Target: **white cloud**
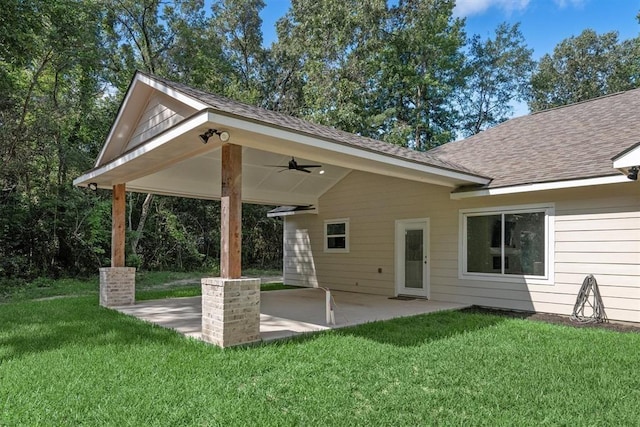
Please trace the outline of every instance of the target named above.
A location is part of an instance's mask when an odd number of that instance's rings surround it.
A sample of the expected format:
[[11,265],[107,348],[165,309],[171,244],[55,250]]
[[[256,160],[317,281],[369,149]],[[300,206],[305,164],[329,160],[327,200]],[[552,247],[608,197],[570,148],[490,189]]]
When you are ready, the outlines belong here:
[[569,7],[580,8],[584,6],[585,2],[585,0],[554,0],[554,3],[561,9],[563,9]]
[[[457,0],[453,16],[462,17],[485,13],[489,8],[494,7],[501,9],[507,13],[526,9],[531,0]],[[564,3],[569,2],[573,3],[580,2],[580,0],[553,0],[559,3]]]

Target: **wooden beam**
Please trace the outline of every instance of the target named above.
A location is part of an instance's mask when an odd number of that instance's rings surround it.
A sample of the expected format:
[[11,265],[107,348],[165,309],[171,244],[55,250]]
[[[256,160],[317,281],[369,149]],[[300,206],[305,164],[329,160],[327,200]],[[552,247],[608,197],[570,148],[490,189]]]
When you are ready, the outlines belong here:
[[242,214],[242,199],[241,195],[242,181],[242,147],[234,144],[226,144],[222,145],[221,178],[221,258],[220,262],[221,278],[236,279],[241,277],[241,236]]
[[113,267],[125,267],[125,223],[126,199],[125,184],[118,184],[113,186],[112,197],[112,230],[111,265]]

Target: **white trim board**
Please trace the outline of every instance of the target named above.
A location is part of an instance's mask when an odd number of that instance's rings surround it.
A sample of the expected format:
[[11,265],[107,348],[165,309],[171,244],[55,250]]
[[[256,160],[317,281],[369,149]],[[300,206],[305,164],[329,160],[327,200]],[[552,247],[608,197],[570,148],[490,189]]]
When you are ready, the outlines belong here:
[[629,168],[633,166],[640,166],[640,143],[638,143],[613,158],[613,167],[617,169],[624,169]]
[[468,198],[512,194],[541,191],[570,188],[631,182],[625,175],[620,175],[564,181],[559,181],[544,183],[530,184],[490,189],[492,188],[462,192],[454,192],[449,195],[452,200],[459,200]]

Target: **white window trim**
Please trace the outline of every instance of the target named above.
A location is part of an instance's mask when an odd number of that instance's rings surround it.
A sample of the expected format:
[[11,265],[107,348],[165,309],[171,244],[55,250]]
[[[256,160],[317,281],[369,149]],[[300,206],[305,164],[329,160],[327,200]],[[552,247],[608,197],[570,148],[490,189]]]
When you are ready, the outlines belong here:
[[[553,285],[555,276],[554,273],[555,261],[555,204],[551,203],[544,204],[535,204],[481,208],[463,209],[459,211],[459,239],[458,274],[460,280],[475,280],[500,282],[536,284],[542,284]],[[483,273],[467,272],[467,231],[466,220],[467,216],[475,216],[495,214],[505,214],[534,212],[537,211],[545,211],[545,227],[546,231],[545,240],[545,272],[544,276],[523,275],[509,275],[490,273]]]
[[[325,220],[323,225],[324,229],[324,252],[331,253],[349,253],[350,241],[349,234],[350,236],[349,218],[341,218],[339,219],[335,219]],[[328,237],[340,236],[342,235],[327,235],[327,226],[330,224],[342,224],[343,222],[345,225],[345,248],[328,248]]]

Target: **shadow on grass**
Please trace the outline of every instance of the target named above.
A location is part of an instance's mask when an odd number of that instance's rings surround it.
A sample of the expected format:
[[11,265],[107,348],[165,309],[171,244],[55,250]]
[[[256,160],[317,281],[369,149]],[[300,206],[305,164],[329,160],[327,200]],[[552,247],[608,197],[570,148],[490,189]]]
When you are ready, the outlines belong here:
[[[360,325],[312,333],[289,338],[280,342],[288,342],[303,343],[310,340],[318,339],[326,335],[332,335],[363,338],[380,343],[402,347],[413,347],[463,334],[470,333],[501,324],[509,319],[503,316],[453,310],[382,321],[378,321]],[[264,344],[278,344],[278,341]]]
[[0,306],[0,362],[18,358],[26,355],[56,350],[71,346],[90,347],[112,345],[126,346],[146,342],[161,342],[167,345],[183,345],[184,341],[179,334],[174,331],[156,326],[151,326],[136,319],[99,306],[96,297],[79,297],[35,302],[24,302]]

